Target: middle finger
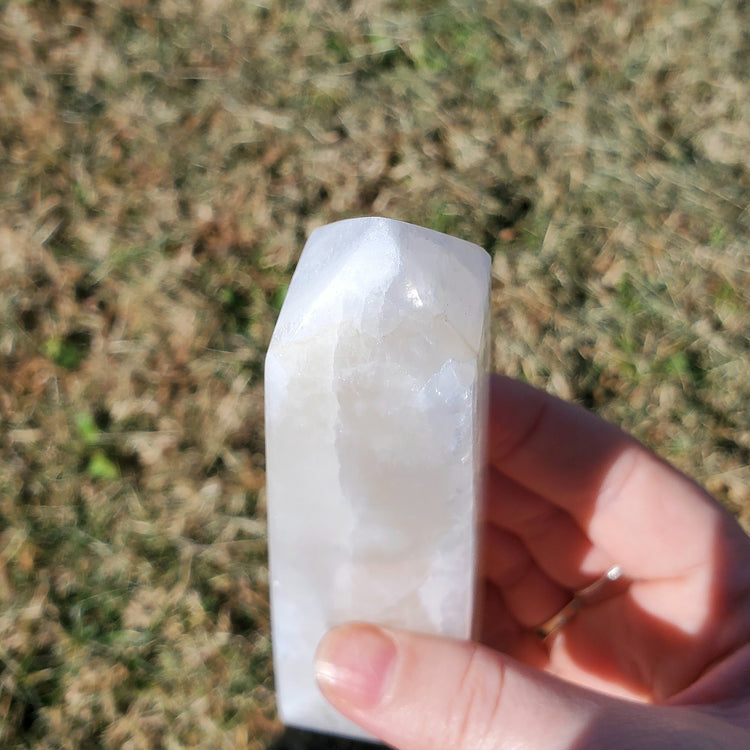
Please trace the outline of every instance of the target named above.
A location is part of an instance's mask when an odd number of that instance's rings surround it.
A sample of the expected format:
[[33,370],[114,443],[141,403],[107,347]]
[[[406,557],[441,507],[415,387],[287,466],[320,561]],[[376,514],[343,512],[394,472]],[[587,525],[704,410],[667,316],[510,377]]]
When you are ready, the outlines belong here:
[[514,534],[522,539],[530,555],[542,570],[560,585],[570,589],[577,589],[585,587],[605,573],[614,563],[605,552],[595,547],[570,515],[566,512],[493,468],[488,466],[486,481],[486,519],[489,524]]

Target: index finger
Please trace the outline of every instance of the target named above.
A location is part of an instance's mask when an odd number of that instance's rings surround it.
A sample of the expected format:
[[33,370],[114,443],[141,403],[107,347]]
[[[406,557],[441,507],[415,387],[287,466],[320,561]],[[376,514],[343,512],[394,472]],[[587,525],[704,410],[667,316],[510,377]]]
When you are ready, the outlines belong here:
[[676,575],[709,559],[718,526],[727,522],[727,516],[717,503],[694,483],[622,431],[580,407],[560,400],[521,382],[500,376],[492,376],[490,383],[488,451],[489,462],[497,470],[571,514],[592,542],[629,568],[629,574],[656,577]]

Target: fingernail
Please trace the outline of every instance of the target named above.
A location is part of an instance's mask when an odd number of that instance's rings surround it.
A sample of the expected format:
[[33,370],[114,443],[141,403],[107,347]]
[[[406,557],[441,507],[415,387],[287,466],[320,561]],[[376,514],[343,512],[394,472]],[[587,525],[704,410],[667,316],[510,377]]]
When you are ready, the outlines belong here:
[[394,641],[379,628],[369,625],[354,624],[334,628],[323,637],[317,651],[315,665],[316,677],[322,692],[332,702],[344,701],[354,707],[365,709],[378,705],[383,697],[396,660],[397,653]]

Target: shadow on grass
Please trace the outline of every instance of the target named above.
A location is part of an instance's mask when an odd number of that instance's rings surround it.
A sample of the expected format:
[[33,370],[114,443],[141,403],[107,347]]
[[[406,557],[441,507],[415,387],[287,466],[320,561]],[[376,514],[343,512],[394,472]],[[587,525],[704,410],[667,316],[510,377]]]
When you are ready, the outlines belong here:
[[286,730],[269,746],[268,750],[380,750],[387,747],[384,745],[363,741],[344,738],[336,735],[325,734],[290,728]]

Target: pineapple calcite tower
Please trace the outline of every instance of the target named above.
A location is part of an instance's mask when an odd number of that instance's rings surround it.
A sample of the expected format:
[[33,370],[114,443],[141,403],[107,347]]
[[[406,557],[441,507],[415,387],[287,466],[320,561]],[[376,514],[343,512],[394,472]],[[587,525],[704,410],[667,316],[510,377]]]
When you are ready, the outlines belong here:
[[425,228],[382,218],[344,220],[315,230],[307,242],[294,275],[268,350],[265,369],[268,508],[273,640],[279,711],[286,724],[362,738],[363,732],[334,711],[322,698],[313,679],[313,656],[321,636],[333,625],[355,619],[465,639],[471,636],[477,557],[477,527],[484,453],[486,362],[491,258],[481,247]]

